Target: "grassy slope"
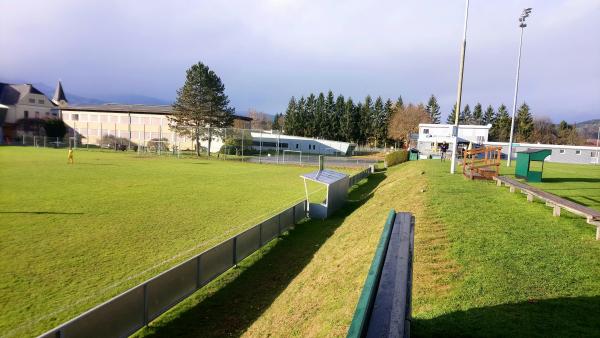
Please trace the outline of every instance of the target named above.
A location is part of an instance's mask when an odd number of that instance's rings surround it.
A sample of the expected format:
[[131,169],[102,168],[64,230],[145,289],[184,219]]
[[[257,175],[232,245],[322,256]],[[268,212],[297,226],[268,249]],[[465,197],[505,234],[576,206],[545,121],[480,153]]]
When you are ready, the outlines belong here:
[[[449,284],[450,292],[425,304],[416,298],[414,332],[417,336],[426,335],[559,336],[583,336],[597,335],[600,331],[600,323],[593,314],[600,313],[600,266],[598,262],[600,243],[594,240],[595,227],[586,224],[584,219],[565,213],[559,218],[552,217],[551,210],[540,202],[528,203],[523,195],[510,193],[508,189],[495,187],[491,182],[465,180],[459,175],[453,176],[447,175],[448,165],[429,165],[430,191],[427,208],[446,227],[450,246],[450,257],[460,268]],[[600,187],[594,180],[599,178],[593,171],[583,188],[593,190],[596,195]],[[563,166],[548,166],[548,176],[564,177]],[[556,191],[570,183],[559,181]],[[586,169],[575,166],[570,171]],[[543,188],[553,187],[549,181]],[[553,172],[552,167],[560,169]]]
[[[600,311],[600,243],[594,241],[594,228],[581,219],[564,213],[561,218],[552,218],[550,210],[540,203],[527,203],[524,197],[487,182],[470,182],[457,175],[447,175],[448,165],[430,160],[403,164],[371,177],[366,184],[352,193],[350,204],[335,217],[326,221],[311,221],[298,227],[288,235],[205,290],[200,292],[141,333],[141,335],[170,336],[216,336],[244,334],[250,336],[345,336],[386,215],[390,208],[412,211],[417,219],[413,296],[413,336],[593,336],[600,332],[597,315]],[[600,188],[587,182],[587,189]]]
[[66,150],[2,147],[0,151],[0,174],[3,178],[0,187],[0,239],[0,332],[17,335],[39,333],[140,282],[176,263],[211,246],[245,227],[249,227],[276,210],[304,197],[304,188],[298,175],[315,168],[290,167],[211,160],[181,160],[162,158],[142,158],[122,153],[75,151],[75,165],[66,165]]

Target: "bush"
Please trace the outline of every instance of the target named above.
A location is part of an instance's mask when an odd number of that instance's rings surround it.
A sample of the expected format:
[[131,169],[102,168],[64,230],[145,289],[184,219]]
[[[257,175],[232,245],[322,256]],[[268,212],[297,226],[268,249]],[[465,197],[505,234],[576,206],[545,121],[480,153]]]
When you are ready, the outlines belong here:
[[100,144],[101,148],[104,148],[124,151],[127,150],[128,145],[131,145],[131,147],[137,146],[135,143],[126,138],[120,137],[116,137],[113,135],[104,134],[101,139]]
[[394,151],[385,155],[385,166],[388,167],[405,162],[407,161],[408,157],[408,151],[406,150],[397,150],[399,151]]
[[62,138],[67,132],[67,130],[66,126],[63,121],[64,120],[58,119],[49,119],[45,121],[45,123],[44,128],[46,132],[46,136],[51,137],[58,137]]
[[153,138],[147,142],[147,148],[150,152],[165,151],[169,151],[169,143],[167,138],[160,138],[162,139],[157,138]]

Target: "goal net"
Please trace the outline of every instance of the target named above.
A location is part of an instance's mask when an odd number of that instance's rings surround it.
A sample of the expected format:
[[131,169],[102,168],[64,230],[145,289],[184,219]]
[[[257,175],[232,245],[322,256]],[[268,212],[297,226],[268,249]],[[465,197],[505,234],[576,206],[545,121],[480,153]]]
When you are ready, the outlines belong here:
[[285,165],[285,163],[302,164],[302,151],[288,150],[283,150],[283,156],[282,161]]

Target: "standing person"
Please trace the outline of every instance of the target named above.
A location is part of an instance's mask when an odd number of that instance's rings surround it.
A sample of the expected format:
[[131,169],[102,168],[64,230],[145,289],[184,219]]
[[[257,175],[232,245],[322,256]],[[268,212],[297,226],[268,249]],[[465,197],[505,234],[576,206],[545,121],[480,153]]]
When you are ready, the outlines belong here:
[[447,142],[443,142],[441,146],[440,145],[441,153],[441,158],[440,158],[442,162],[445,161],[446,157],[446,153],[449,147],[449,146]]
[[73,153],[72,147],[71,149],[69,146],[68,153],[68,164],[74,164]]

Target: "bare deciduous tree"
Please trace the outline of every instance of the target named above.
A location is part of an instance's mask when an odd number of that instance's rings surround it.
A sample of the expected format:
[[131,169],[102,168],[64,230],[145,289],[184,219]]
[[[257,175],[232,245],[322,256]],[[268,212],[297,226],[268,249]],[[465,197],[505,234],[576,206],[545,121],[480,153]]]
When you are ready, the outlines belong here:
[[419,123],[430,123],[431,119],[430,115],[422,104],[416,105],[410,104],[407,106],[398,106],[394,107],[388,129],[388,134],[391,139],[401,142],[406,146],[408,145],[409,135],[412,133],[418,133]]

